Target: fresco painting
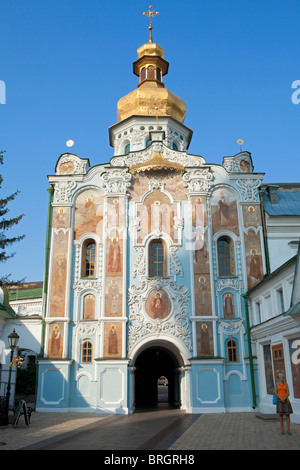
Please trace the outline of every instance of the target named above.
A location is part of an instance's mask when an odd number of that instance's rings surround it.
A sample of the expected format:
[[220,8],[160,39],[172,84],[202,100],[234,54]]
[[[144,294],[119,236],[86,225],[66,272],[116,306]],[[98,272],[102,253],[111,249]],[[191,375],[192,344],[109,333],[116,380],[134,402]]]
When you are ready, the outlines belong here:
[[103,230],[103,197],[99,191],[93,190],[87,190],[82,193],[77,197],[75,207],[74,237],[77,239],[81,236],[86,233],[95,233],[102,238]]
[[106,253],[105,291],[105,317],[113,317],[122,316],[123,310],[123,289],[122,285],[123,275],[123,256],[124,242],[122,229],[124,226],[124,213],[125,201],[124,197],[112,197],[107,199],[107,230]]
[[223,294],[222,298],[223,308],[223,316],[226,320],[227,319],[235,318],[235,299],[233,294],[228,292],[224,294]]
[[141,227],[138,233],[138,243],[142,243],[146,235],[157,229],[161,230],[172,238],[175,243],[178,241],[178,230],[175,229],[175,221],[174,219],[177,215],[177,209],[176,204],[172,204],[168,196],[159,190],[155,190],[145,198],[143,205],[137,207],[137,216],[141,221]]
[[196,316],[204,316],[212,314],[211,297],[210,276],[208,275],[200,275],[195,274],[194,277],[195,302],[195,312]]
[[49,325],[49,331],[48,352],[48,357],[53,358],[62,358],[63,352],[63,342],[64,328],[64,324],[60,323],[54,323]]
[[204,235],[200,233],[196,234],[195,239],[194,251],[193,255],[194,265],[194,274],[204,274],[209,275],[210,270],[209,261],[208,240],[208,236],[207,231]]
[[104,322],[104,358],[117,357],[122,357],[122,323],[112,323]]
[[134,175],[132,178],[132,184],[128,191],[130,195],[130,200],[133,201],[137,202],[141,201],[142,197],[149,189],[149,177],[148,177],[144,174],[137,174],[139,175]]
[[70,208],[68,207],[54,207],[53,210],[52,227],[57,230],[61,228],[65,229],[69,228],[70,224]]
[[264,275],[263,270],[263,264],[261,248],[260,233],[255,233],[255,231],[250,229],[247,233],[244,234],[245,244],[246,262],[247,270],[248,290],[255,285],[261,280],[262,280]]
[[242,207],[243,213],[243,219],[244,227],[248,228],[250,227],[254,227],[256,228],[261,226],[262,224],[261,217],[261,213],[260,206],[258,205],[245,205]]
[[123,249],[123,240],[120,240],[118,232],[114,232],[111,236],[107,238],[106,259],[106,276],[122,276]]
[[[181,175],[171,175],[166,171],[156,171],[155,179],[160,181],[164,184],[164,189],[171,195],[174,201],[187,200],[187,189]],[[142,197],[149,189],[149,184],[153,179],[153,175],[148,174],[144,173],[142,173],[133,176],[132,185],[129,191],[130,195],[130,199],[137,202],[141,201]]]
[[212,218],[213,234],[221,230],[228,230],[233,232],[237,235],[239,234],[238,223],[237,204],[236,199],[232,191],[224,187],[213,192],[213,196],[211,200],[211,214]]
[[86,320],[94,320],[95,318],[95,296],[92,294],[88,294],[84,296],[83,303],[83,319]]
[[75,169],[75,166],[73,162],[71,161],[67,161],[69,162],[65,162],[61,163],[59,170],[59,174],[61,175],[64,174],[68,174],[72,173]]
[[197,352],[197,356],[214,356],[213,330],[212,322],[197,322],[196,325]]
[[153,319],[165,319],[170,314],[171,310],[171,303],[168,295],[165,290],[161,289],[162,290],[152,290],[149,294],[147,299],[145,303],[145,309],[148,316]]
[[207,217],[206,202],[206,198],[203,196],[199,197],[194,197],[191,199],[192,205],[192,224],[194,228],[201,228],[206,226],[207,224]]
[[57,233],[53,233],[54,240],[53,247],[53,257],[51,281],[50,300],[50,317],[63,317],[65,314],[65,300],[66,290],[67,268],[68,242],[69,233],[64,233],[62,230]]
[[110,228],[117,228],[120,232],[120,229],[124,227],[124,198],[118,197],[115,197],[111,198],[107,198],[107,226]]
[[165,185],[164,187],[167,192],[172,196],[175,201],[187,200],[187,189],[181,175],[173,176],[169,175],[165,177],[163,181]]
[[122,316],[122,277],[107,277],[106,280],[105,306],[105,316],[109,316],[113,317],[118,316]]

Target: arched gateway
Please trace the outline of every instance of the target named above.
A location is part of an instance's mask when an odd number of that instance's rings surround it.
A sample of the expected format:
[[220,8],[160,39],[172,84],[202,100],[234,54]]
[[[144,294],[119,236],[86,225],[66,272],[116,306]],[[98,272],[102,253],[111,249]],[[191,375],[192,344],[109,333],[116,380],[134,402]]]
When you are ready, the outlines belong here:
[[133,396],[133,406],[135,410],[141,407],[151,407],[155,406],[159,403],[168,403],[170,407],[178,408],[186,404],[186,380],[184,360],[177,347],[167,341],[150,341],[137,351],[131,363],[133,367],[134,373],[132,388]]

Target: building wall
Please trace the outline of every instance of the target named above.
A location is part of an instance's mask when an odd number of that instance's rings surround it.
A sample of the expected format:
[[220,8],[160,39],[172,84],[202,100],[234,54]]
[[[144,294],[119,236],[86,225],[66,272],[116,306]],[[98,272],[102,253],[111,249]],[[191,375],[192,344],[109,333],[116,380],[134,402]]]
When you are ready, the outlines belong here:
[[[300,324],[292,317],[284,315],[291,303],[291,296],[295,270],[295,257],[294,257],[275,271],[249,293],[249,298],[251,321],[251,334],[253,341],[255,354],[257,358],[258,370],[257,391],[259,396],[258,401],[259,410],[263,413],[276,413],[276,408],[272,403],[272,398],[274,391],[274,385],[279,372],[284,372],[290,391],[290,399],[294,412],[290,419],[294,422],[300,423],[300,359],[299,355],[300,335]],[[260,316],[257,307],[258,302],[260,306]]]
[[[207,165],[202,157],[170,149],[158,137],[145,150],[113,157],[109,165],[101,165],[88,169],[88,162],[70,154],[61,155],[56,167],[56,174],[48,178],[53,190],[49,277],[45,322],[45,357],[39,361],[38,409],[72,409],[122,413],[133,412],[135,404],[134,389],[135,363],[141,351],[156,345],[170,351],[177,364],[181,406],[195,412],[252,409],[249,353],[243,293],[262,279],[265,270],[262,226],[258,191],[262,176],[252,173],[252,157],[246,152],[224,159],[223,165]],[[153,240],[161,240],[166,259],[164,277],[151,277],[150,272],[150,252]],[[184,172],[160,169],[129,171],[135,165],[146,164],[155,151],[174,167],[184,167]],[[227,242],[231,263],[230,272],[220,273],[218,243],[221,237]],[[92,239],[95,253],[94,275],[89,277],[84,273],[85,248]],[[85,362],[87,350],[91,350],[91,361]]]

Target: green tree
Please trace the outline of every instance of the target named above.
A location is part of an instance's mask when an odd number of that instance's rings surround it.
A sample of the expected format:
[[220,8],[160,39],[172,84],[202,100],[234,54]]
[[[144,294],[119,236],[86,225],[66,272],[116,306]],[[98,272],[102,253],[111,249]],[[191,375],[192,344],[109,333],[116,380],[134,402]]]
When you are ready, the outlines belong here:
[[[7,254],[7,249],[15,243],[23,239],[26,235],[14,236],[10,238],[6,236],[6,232],[14,226],[17,225],[24,216],[22,213],[20,216],[12,218],[6,218],[9,211],[8,204],[15,199],[19,192],[18,190],[8,197],[0,198],[0,263],[4,262],[15,255],[15,253]],[[10,275],[0,276],[0,285],[5,285],[14,284],[22,281],[14,281],[10,279]],[[3,151],[0,151],[0,164],[3,165]],[[1,173],[0,175],[0,190],[3,180]]]

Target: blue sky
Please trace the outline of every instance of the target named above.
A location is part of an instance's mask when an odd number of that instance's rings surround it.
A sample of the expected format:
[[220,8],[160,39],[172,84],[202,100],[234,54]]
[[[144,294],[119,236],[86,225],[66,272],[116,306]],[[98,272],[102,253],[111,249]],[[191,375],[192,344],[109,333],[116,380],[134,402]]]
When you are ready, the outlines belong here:
[[[43,280],[48,192],[47,175],[53,174],[58,157],[67,150],[65,143],[69,138],[75,140],[74,153],[83,158],[89,158],[92,166],[109,161],[113,155],[108,136],[108,127],[116,123],[116,107],[118,99],[137,87],[137,77],[132,74],[132,64],[137,58],[136,49],[148,40],[148,20],[140,14],[148,9],[149,1],[130,0],[0,0],[0,79],[6,85],[6,104],[0,104],[0,149],[6,151],[4,164],[0,169],[4,178],[0,198],[18,189],[21,193],[10,206],[10,217],[25,212],[24,220],[9,235],[26,233],[26,238],[14,247],[15,257],[0,266],[0,272],[31,281]],[[251,152],[256,172],[265,172],[264,182],[299,182],[300,142],[300,105],[292,104],[292,83],[300,78],[300,34],[300,0],[156,0],[152,6],[161,13],[153,21],[153,40],[164,48],[166,60],[170,63],[169,72],[164,81],[167,88],[182,98],[187,104],[186,126],[193,130],[193,138],[188,153],[202,155],[208,163],[222,163],[223,156],[238,154],[237,138],[244,139],[243,149]]]

